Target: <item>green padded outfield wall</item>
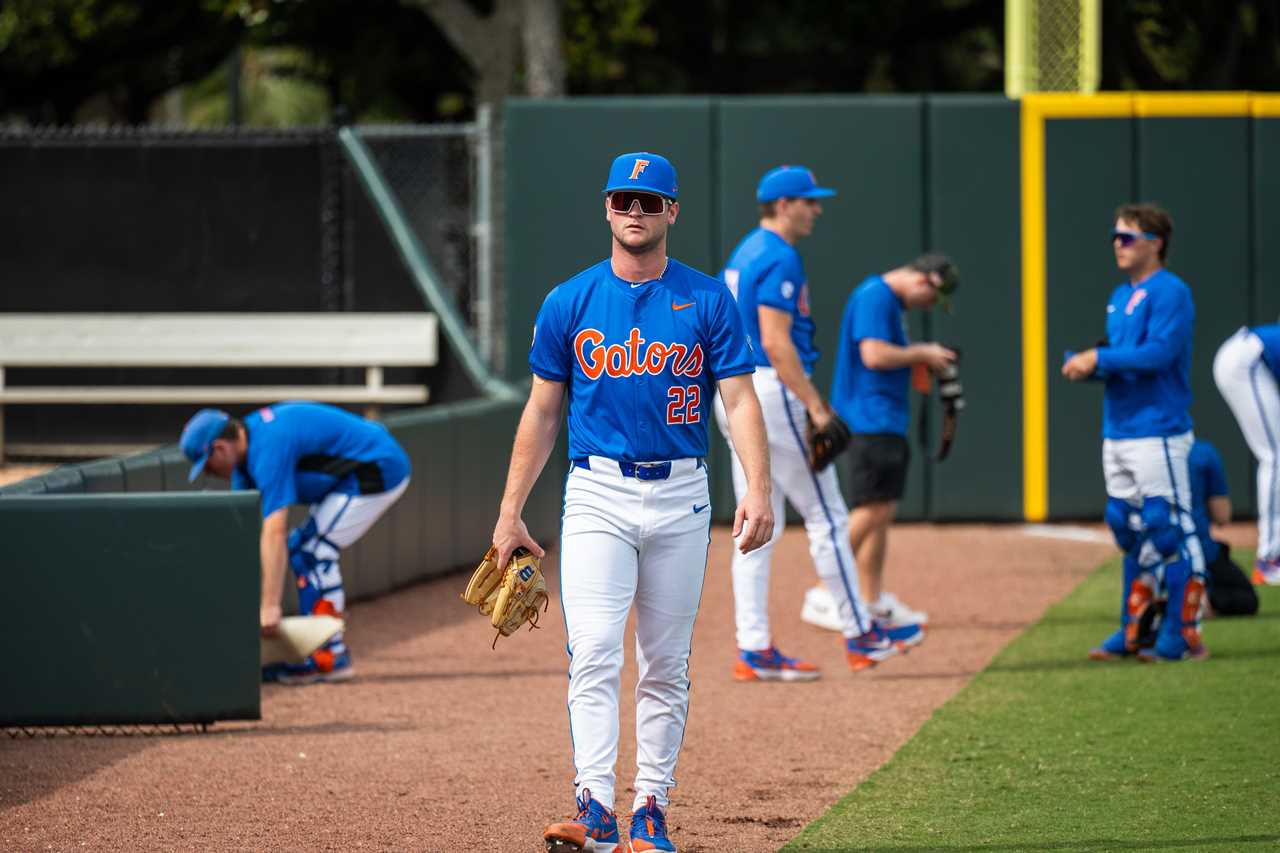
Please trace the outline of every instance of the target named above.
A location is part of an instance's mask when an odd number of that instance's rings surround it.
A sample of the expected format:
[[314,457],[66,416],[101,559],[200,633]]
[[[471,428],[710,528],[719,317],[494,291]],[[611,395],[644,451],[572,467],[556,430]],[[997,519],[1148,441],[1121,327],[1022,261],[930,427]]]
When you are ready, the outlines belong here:
[[1252,123],[1253,196],[1251,200],[1254,213],[1252,232],[1253,240],[1252,266],[1253,270],[1251,313],[1249,319],[1251,326],[1280,322],[1280,253],[1276,247],[1276,238],[1280,233],[1280,118],[1255,118]]
[[[919,255],[924,250],[924,101],[918,97],[816,97],[724,98],[719,101],[717,137],[721,218],[715,275],[743,236],[759,223],[755,192],[760,177],[771,168],[791,162],[812,168],[821,185],[835,188],[839,195],[822,201],[823,211],[812,236],[798,244],[809,283],[811,311],[817,325],[816,343],[823,353],[811,377],[825,397],[830,395],[841,318],[850,293],[866,276],[883,272]],[[899,515],[907,519],[923,517],[925,470],[920,449],[914,446],[907,491]],[[732,515],[733,503],[728,465],[713,465],[721,505]],[[911,313],[911,335],[919,337],[923,330],[920,314]],[[841,476],[847,492],[849,477]]]
[[0,698],[0,726],[51,725],[206,723],[221,719],[259,719],[259,656],[257,632],[259,522],[256,493],[7,496],[0,500],[0,535],[5,543],[4,572],[7,593],[13,603],[0,625],[0,649],[35,651],[39,654],[10,654]]
[[1049,442],[1049,515],[1053,518],[1099,517],[1105,496],[1101,465],[1102,383],[1069,383],[1059,375],[1065,350],[1079,351],[1094,346],[1105,334],[1105,307],[1110,294],[1120,280],[1108,238],[1115,207],[1133,197],[1135,179],[1133,167],[1134,125],[1130,119],[1048,120],[1045,132],[1046,253],[1047,275]]
[[[598,196],[610,158],[624,151],[650,146],[672,157],[681,176],[681,217],[672,239],[672,255],[716,275],[735,244],[758,221],[753,191],[763,171],[787,161],[807,165],[841,194],[827,201],[814,235],[801,244],[823,356],[814,377],[824,394],[829,392],[840,321],[849,293],[865,276],[884,271],[934,246],[955,255],[966,277],[954,318],[927,319],[913,312],[910,333],[921,340],[935,321],[939,332],[970,352],[964,383],[973,403],[946,469],[932,470],[916,441],[915,422],[921,400],[913,394],[912,465],[903,518],[923,518],[930,497],[935,517],[1017,518],[1021,516],[1020,387],[1014,367],[1018,363],[1017,106],[999,97],[885,97],[581,99],[551,102],[513,101],[507,115],[507,234],[509,375],[523,375],[530,327],[544,293],[557,282],[606,255],[609,247]],[[718,521],[730,519],[734,507],[726,446],[712,423],[713,512]],[[552,212],[544,193],[547,164],[554,162],[563,205]]]
[[1197,436],[1214,442],[1223,456],[1237,512],[1254,513],[1253,462],[1212,379],[1212,361],[1218,345],[1256,313],[1258,301],[1270,299],[1253,269],[1257,252],[1249,238],[1272,211],[1265,193],[1267,163],[1273,156],[1254,145],[1258,156],[1257,215],[1251,218],[1251,137],[1266,131],[1247,118],[1049,119],[1045,131],[1049,420],[1049,513],[1052,518],[1096,517],[1104,488],[1101,471],[1102,386],[1096,383],[1070,384],[1059,375],[1064,350],[1087,349],[1105,334],[1105,303],[1121,279],[1107,238],[1116,206],[1131,200],[1153,201],[1167,208],[1176,222],[1167,266],[1190,284],[1197,307],[1192,367],[1192,415]]
[[931,96],[926,117],[928,146],[926,201],[928,244],[949,252],[962,272],[962,283],[951,314],[934,311],[930,318],[932,337],[962,348],[961,377],[967,400],[954,448],[946,461],[930,466],[930,516],[949,519],[1016,519],[1022,517],[1021,342],[1021,259],[1019,229],[1019,111],[1016,103],[1002,99],[976,96]]

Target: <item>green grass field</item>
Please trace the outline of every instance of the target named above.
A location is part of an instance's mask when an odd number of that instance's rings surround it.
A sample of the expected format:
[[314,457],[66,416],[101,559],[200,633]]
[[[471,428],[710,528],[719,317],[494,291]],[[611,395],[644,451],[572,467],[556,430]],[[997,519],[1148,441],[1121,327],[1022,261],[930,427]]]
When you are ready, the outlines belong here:
[[[1256,617],[1208,620],[1204,627],[1209,660],[1167,664],[1095,663],[1084,655],[1116,626],[1120,582],[1118,561],[1102,567],[1007,648],[974,681],[935,714],[892,760],[783,849],[787,851],[1022,851],[1195,850],[1218,851],[1280,849],[1280,588],[1260,588],[1261,607]],[[1252,553],[1236,552],[1236,562],[1251,568]]]

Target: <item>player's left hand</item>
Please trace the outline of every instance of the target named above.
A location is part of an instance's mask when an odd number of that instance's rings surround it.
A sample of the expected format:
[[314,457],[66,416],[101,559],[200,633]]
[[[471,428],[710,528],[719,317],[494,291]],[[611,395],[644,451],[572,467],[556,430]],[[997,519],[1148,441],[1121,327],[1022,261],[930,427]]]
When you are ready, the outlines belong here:
[[263,636],[273,636],[277,634],[282,617],[282,607],[278,605],[263,605],[260,609],[260,631]]
[[741,553],[745,554],[765,544],[772,538],[774,531],[774,519],[769,495],[749,489],[735,513],[733,536]]
[[1071,381],[1079,381],[1089,378],[1095,371],[1097,367],[1097,349],[1090,349],[1074,355],[1063,364],[1062,375]]

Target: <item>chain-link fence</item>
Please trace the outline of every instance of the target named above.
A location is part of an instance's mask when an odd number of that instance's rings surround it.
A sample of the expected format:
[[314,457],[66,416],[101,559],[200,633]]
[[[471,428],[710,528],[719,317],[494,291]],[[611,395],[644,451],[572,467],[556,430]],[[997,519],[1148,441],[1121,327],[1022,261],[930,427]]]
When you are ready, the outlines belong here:
[[[332,128],[281,130],[80,127],[0,130],[0,233],[4,234],[0,312],[313,312],[430,310]],[[491,353],[488,203],[479,195],[487,180],[487,140],[483,121],[466,124],[354,128],[370,150],[482,354]],[[12,405],[1,410],[15,455],[44,456],[107,443],[138,446],[172,441],[189,407]],[[157,369],[12,368],[3,375],[8,385],[242,385],[246,377],[202,368]],[[300,375],[301,369],[262,368],[249,381],[264,384],[344,383],[348,379],[340,368]]]
[[483,112],[476,123],[444,125],[393,125],[356,127],[357,134],[372,153],[378,167],[440,277],[453,296],[481,350],[487,357],[492,351],[491,329],[492,283],[488,237],[493,232],[488,222],[486,198],[489,165],[485,123],[487,117]]

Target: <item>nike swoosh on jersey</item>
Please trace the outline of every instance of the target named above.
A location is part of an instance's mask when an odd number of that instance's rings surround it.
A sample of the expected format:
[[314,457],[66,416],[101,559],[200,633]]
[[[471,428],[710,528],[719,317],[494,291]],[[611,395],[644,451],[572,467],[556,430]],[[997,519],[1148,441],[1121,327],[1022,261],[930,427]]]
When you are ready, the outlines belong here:
[[704,504],[700,506],[694,503],[693,508],[693,513],[699,513],[707,508],[710,504]]
[[672,309],[676,311],[682,310],[692,306],[697,303],[693,302],[683,303],[683,304],[672,302]]

